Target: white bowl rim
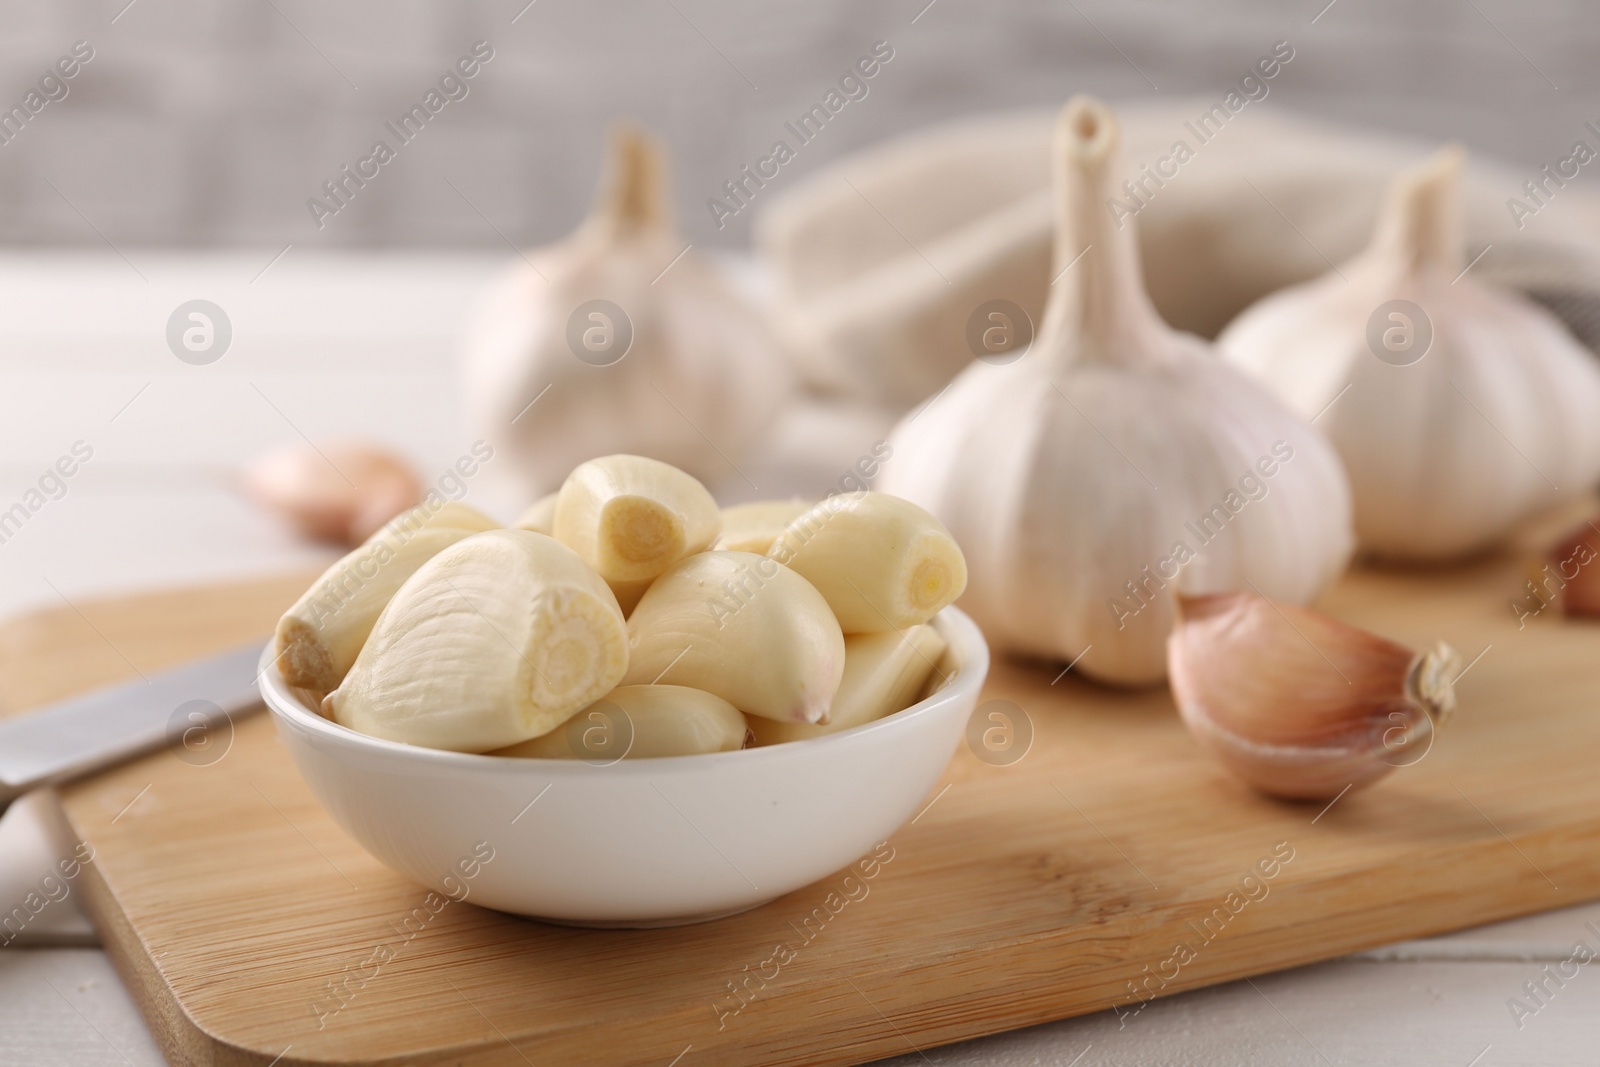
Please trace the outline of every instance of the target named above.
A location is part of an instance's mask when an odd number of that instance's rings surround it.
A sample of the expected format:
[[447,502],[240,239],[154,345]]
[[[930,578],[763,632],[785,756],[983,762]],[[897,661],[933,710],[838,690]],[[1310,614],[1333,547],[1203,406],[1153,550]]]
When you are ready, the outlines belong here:
[[307,708],[291,690],[279,672],[273,642],[262,653],[259,687],[263,700],[272,714],[312,733],[346,746],[436,765],[480,772],[537,772],[543,776],[607,775],[613,777],[637,777],[665,771],[686,773],[735,761],[791,759],[799,748],[816,754],[823,746],[847,744],[866,734],[904,728],[907,723],[932,713],[935,707],[959,698],[968,690],[981,688],[990,667],[990,654],[984,635],[967,614],[949,605],[930,621],[949,632],[951,650],[959,645],[969,653],[959,660],[954,676],[945,686],[915,704],[877,720],[820,737],[732,751],[629,760],[624,758],[603,765],[579,759],[498,756],[430,748],[375,737],[338,724]]

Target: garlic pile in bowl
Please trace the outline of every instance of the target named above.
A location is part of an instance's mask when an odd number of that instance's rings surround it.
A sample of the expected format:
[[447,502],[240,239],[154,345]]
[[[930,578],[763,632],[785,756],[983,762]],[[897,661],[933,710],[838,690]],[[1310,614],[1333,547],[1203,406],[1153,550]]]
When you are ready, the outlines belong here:
[[[873,492],[838,494],[798,512],[790,501],[741,511],[740,544],[766,553],[715,548],[724,517],[694,479],[658,461],[620,454],[589,461],[572,472],[554,503],[551,536],[528,529],[453,530],[418,564],[419,548],[386,557],[409,571],[401,582],[345,562],[330,575],[366,574],[367,595],[347,597],[363,617],[353,628],[299,605],[264,660],[262,692],[298,766],[329,813],[379,860],[427,886],[442,887],[457,859],[484,845],[497,857],[472,884],[473,900],[490,907],[574,924],[643,925],[693,921],[748,908],[811,882],[872,849],[916,809],[958,744],[987,670],[988,653],[977,626],[950,605],[966,586],[965,560],[937,519],[911,504]],[[298,667],[323,631],[363,637],[341,677],[327,656],[309,689]],[[638,599],[625,613],[614,587]]]

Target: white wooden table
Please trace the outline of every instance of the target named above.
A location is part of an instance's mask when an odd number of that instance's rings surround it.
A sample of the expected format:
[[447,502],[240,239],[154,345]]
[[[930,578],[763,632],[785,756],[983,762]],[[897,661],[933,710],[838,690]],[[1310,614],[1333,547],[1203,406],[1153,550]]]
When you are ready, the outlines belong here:
[[[125,590],[302,567],[332,557],[296,540],[237,496],[229,481],[240,461],[285,440],[362,436],[388,441],[427,471],[442,470],[472,439],[462,422],[451,361],[452,340],[478,288],[502,265],[501,257],[365,255],[315,258],[293,250],[252,283],[274,253],[182,256],[125,249],[132,266],[117,254],[0,256],[0,511],[79,439],[95,449],[64,497],[46,504],[0,551],[0,615]],[[894,1064],[912,1065],[1305,1064],[1578,1065],[1600,1061],[1600,966],[1582,968],[1518,1026],[1508,1005],[1545,967],[1567,959],[1579,940],[1600,951],[1600,903],[1379,951],[1159,1001],[1130,1021],[1105,1013],[938,1050],[911,1050]],[[0,948],[0,1065],[159,1065],[161,1057],[104,954],[80,925],[84,947]],[[227,311],[236,333],[228,354],[211,366],[186,366],[167,349],[163,328],[174,307],[193,298],[211,299]],[[487,491],[475,501],[502,513],[516,505]]]

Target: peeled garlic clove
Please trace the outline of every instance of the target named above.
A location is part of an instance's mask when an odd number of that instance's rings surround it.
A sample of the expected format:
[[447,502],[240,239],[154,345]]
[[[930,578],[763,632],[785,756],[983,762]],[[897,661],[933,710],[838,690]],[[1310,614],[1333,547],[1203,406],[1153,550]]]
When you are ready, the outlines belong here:
[[1242,313],[1218,339],[1227,360],[1255,376],[1300,414],[1314,418],[1336,447],[1349,474],[1354,496],[1355,530],[1363,548],[1386,557],[1427,560],[1451,559],[1488,547],[1537,510],[1588,491],[1600,477],[1600,368],[1554,316],[1527,298],[1467,271],[1459,210],[1461,151],[1449,148],[1394,181],[1372,242],[1365,252],[1322,278],[1272,294]]
[[1263,388],[1221,362],[1203,340],[1171,329],[1156,315],[1143,286],[1135,219],[1113,214],[1110,202],[1124,197],[1119,123],[1103,104],[1083,96],[1070,101],[1057,120],[1055,150],[1056,246],[1048,310],[1028,351],[1008,363],[975,362],[896,428],[878,487],[926,508],[943,522],[964,552],[971,577],[962,605],[998,649],[1078,664],[1076,671],[1115,684],[1154,684],[1166,675],[1166,638],[1174,622],[1173,594],[1256,588],[1277,600],[1308,602],[1343,570],[1352,549],[1349,490],[1336,454],[1316,430]]
[[421,504],[397,516],[364,543],[325,571],[280,619],[275,632],[275,651],[280,671],[290,685],[325,693],[337,686],[349,671],[384,607],[405,582],[435,554],[475,533],[495,529],[498,524],[472,507],[455,501],[436,504]]
[[811,507],[812,503],[797,497],[786,500],[759,501],[722,508],[722,532],[713,547],[718,550],[751,552],[764,555],[788,523]]
[[967,583],[966,561],[949,532],[933,515],[909,501],[880,492],[864,491],[831,496],[788,523],[766,554],[804,577],[822,593],[846,634],[902,629],[926,622],[961,594]]
[[422,486],[407,462],[391,453],[371,445],[327,445],[319,450],[309,445],[294,445],[273,451],[250,464],[244,472],[244,486],[249,495],[263,506],[282,515],[306,535],[321,540],[350,545],[360,544],[382,525],[422,499]]
[[794,391],[793,372],[762,315],[715,264],[678,232],[672,221],[664,151],[639,131],[624,127],[613,134],[608,182],[587,221],[568,238],[528,254],[486,297],[474,315],[463,348],[464,393],[469,416],[529,499],[555,489],[571,468],[599,453],[628,452],[656,456],[708,482],[735,477]]
[[721,530],[720,512],[710,493],[693,477],[669,464],[639,456],[612,455],[582,463],[571,472],[558,494],[554,520],[554,536],[573,550],[606,581],[615,584],[649,582],[683,557],[708,548]]
[[525,531],[501,530],[474,535],[448,548],[423,565],[389,601],[345,681],[324,700],[323,712],[340,724],[373,736],[419,746],[482,753],[547,733],[616,686],[628,666],[625,622],[608,587],[569,549],[549,537]]
[[675,684],[705,690],[723,698],[748,715],[783,721],[814,723],[826,721],[844,667],[844,638],[824,597],[801,576],[765,557],[740,552],[714,551],[691,556],[656,579],[628,619],[630,662],[624,685]]
[[1221,594],[1181,600],[1182,620],[1169,637],[1170,685],[1182,718],[1196,740],[1244,781],[1269,795],[1298,799],[1326,799],[1370,783],[1396,766],[1410,765],[1427,752],[1435,732],[1456,708],[1452,683],[1460,668],[1459,656],[1443,642],[1424,654],[1296,605],[1278,605],[1251,594]]
[[747,728],[744,716],[726,700],[704,691],[676,685],[636,685],[618,687],[549,733],[508,748],[497,750],[491,755],[527,758],[609,760],[671,757],[738,750],[744,746]]
[[560,492],[552,492],[536,501],[524,510],[511,527],[553,536],[556,503]]
[[905,709],[913,704],[945,651],[947,642],[932,625],[922,624],[900,631],[854,634],[844,637],[845,668],[826,724],[816,725],[751,718],[748,723],[757,745],[767,745],[818,737],[868,723]]

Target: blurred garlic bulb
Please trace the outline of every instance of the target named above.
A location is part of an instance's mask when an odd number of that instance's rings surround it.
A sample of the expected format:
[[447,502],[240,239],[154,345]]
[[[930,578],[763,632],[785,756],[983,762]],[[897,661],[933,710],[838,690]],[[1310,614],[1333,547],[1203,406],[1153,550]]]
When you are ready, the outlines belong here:
[[524,500],[555,490],[570,469],[594,455],[627,452],[662,459],[708,482],[727,479],[791,389],[790,370],[759,315],[678,234],[670,220],[661,150],[635,130],[621,129],[613,138],[611,187],[576,233],[527,257],[486,299],[464,344],[465,391],[471,420],[505,459]]
[[1548,505],[1591,489],[1600,475],[1600,369],[1553,315],[1517,293],[1477,280],[1462,253],[1458,149],[1447,149],[1395,181],[1370,247],[1334,273],[1265,298],[1242,313],[1218,340],[1227,360],[1257,377],[1300,414],[1315,418],[1340,452],[1353,486],[1356,534],[1364,549],[1389,557],[1431,559],[1456,557],[1492,545],[1518,521]]
[[1122,177],[1117,121],[1101,103],[1081,96],[1065,106],[1057,129],[1057,273],[1046,318],[1032,347],[1009,364],[975,363],[895,430],[879,488],[922,505],[943,521],[965,554],[970,576],[963,604],[995,645],[1012,651],[1080,662],[1084,674],[1122,684],[1155,684],[1166,672],[1165,639],[1175,619],[1173,595],[1256,588],[1280,601],[1307,602],[1343,569],[1351,549],[1348,489],[1336,456],[1320,435],[1261,388],[1220,362],[1201,339],[1171,330],[1156,315],[1142,287],[1134,227],[1114,221],[1107,205]]
[[422,499],[422,484],[408,463],[390,452],[374,446],[353,443],[316,448],[308,444],[296,444],[275,450],[250,463],[244,471],[244,489],[257,503],[281,515],[306,536],[348,546],[359,545],[390,520]]
[[1278,606],[1251,594],[1225,594],[1182,600],[1182,620],[1169,639],[1171,685],[1181,716],[1194,738],[1248,784],[1270,795],[1300,799],[1326,799],[1373,782],[1394,767],[1411,765],[1427,754],[1437,729],[1456,707],[1452,684],[1462,665],[1456,653],[1442,642],[1425,654],[1295,605]]

